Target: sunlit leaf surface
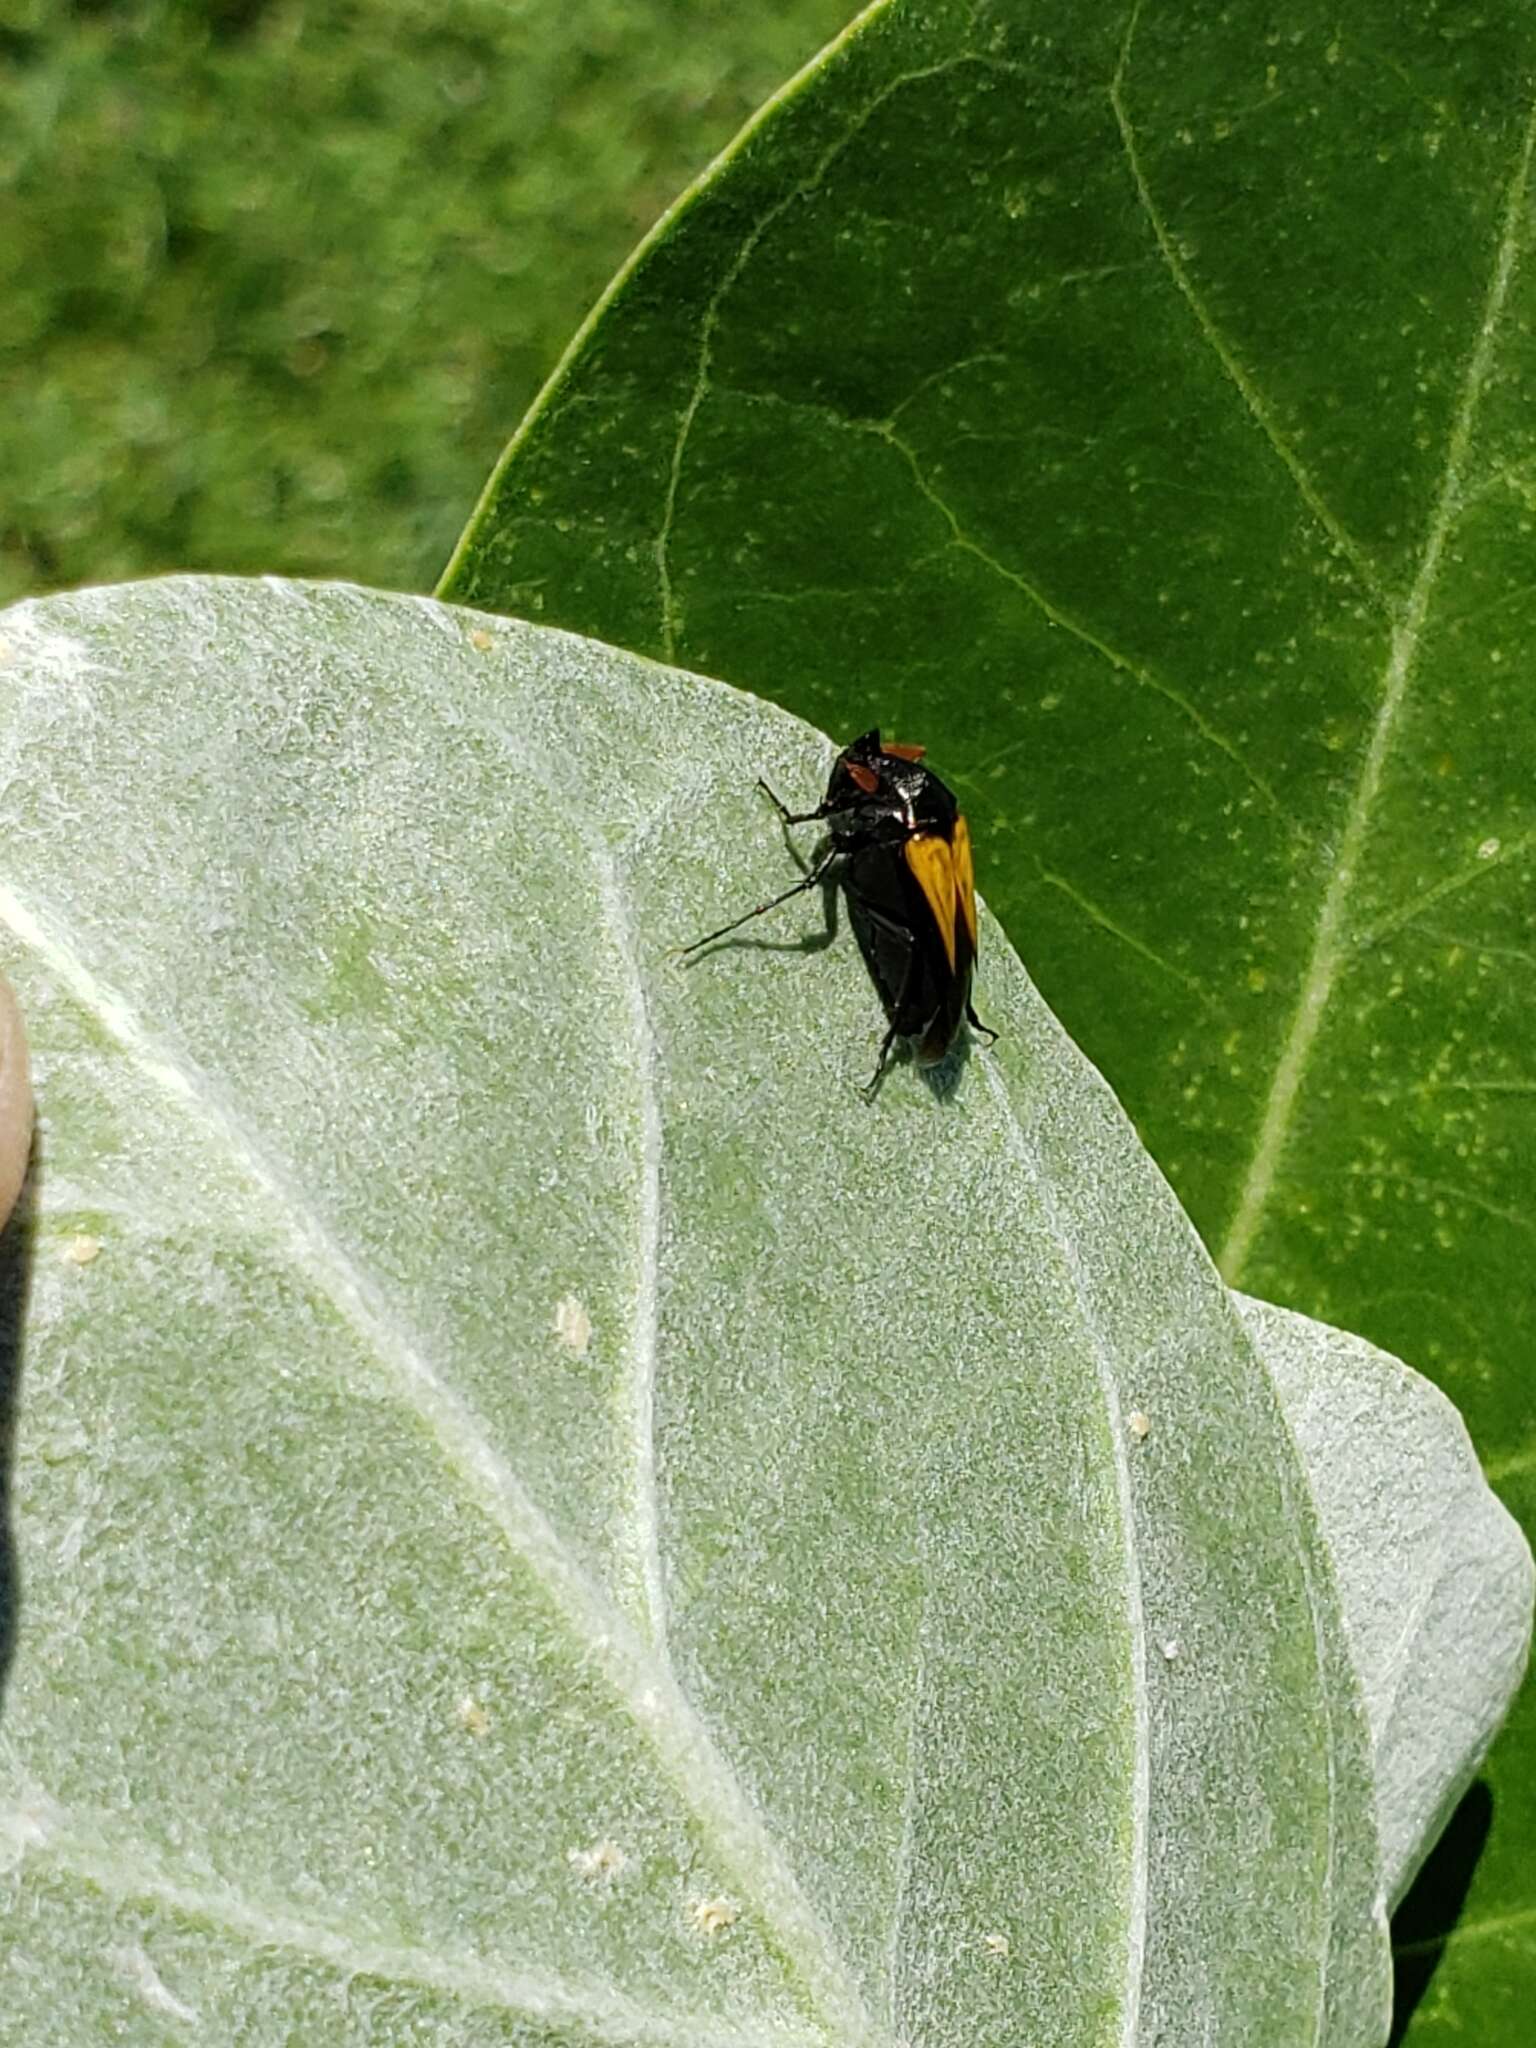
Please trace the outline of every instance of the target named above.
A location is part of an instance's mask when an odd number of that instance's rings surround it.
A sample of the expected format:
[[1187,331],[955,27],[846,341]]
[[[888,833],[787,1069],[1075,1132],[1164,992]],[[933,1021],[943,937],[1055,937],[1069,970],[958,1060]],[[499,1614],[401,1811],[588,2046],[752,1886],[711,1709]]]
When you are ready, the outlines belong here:
[[4,965],[27,1007],[43,1121],[8,1558],[21,1591],[0,1731],[7,2043],[161,2040],[178,2025],[229,2041],[923,2043],[1379,2042],[1385,1993],[1370,1732],[1303,1466],[1235,1308],[1128,1124],[989,924],[983,935],[985,1005],[1002,1038],[932,1091],[904,1065],[871,1109],[858,1094],[881,1020],[849,942],[803,951],[814,908],[687,968],[669,949],[793,866],[752,774],[814,789],[826,744],[776,709],[566,636],[349,590],[180,582],[54,600],[3,618]]
[[[1232,1281],[1361,1332],[1431,1372],[1458,1403],[1505,1499],[1536,1524],[1536,1075],[1531,1061],[1536,778],[1531,187],[1536,17],[1518,6],[1129,5],[892,0],[782,99],[641,253],[520,433],[447,575],[447,594],[569,626],[754,687],[843,736],[875,723],[930,745],[971,809],[984,887],[1051,1004],[1112,1082]],[[1453,1949],[1411,2039],[1525,2048],[1536,1994],[1536,1702],[1528,1695],[1491,1763],[1492,1828]]]

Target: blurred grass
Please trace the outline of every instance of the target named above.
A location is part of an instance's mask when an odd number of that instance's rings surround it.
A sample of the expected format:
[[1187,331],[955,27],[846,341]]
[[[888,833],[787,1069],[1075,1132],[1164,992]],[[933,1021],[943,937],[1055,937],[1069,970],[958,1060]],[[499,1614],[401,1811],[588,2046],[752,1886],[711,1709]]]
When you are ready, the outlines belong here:
[[774,88],[846,22],[854,0],[796,0],[761,10],[714,0],[248,0],[0,1],[0,597],[180,568],[346,576],[378,585],[430,589],[500,449],[597,293],[650,222]]

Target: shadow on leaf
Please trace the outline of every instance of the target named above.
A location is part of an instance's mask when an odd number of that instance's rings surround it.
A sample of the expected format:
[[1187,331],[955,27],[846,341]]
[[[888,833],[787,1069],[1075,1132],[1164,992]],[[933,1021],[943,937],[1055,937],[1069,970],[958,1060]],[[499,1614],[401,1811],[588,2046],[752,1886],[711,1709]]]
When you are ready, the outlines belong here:
[[1479,1780],[1465,1795],[1440,1839],[1391,1921],[1394,1968],[1393,2024],[1387,2048],[1400,2048],[1411,2020],[1428,1989],[1448,1939],[1454,1931],[1492,1822],[1492,1796],[1486,1784]]

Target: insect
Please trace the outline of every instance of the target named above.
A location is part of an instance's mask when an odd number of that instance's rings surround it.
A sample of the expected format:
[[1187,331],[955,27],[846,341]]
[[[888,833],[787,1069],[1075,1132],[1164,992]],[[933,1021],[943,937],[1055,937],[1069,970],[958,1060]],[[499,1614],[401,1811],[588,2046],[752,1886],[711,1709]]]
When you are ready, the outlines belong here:
[[969,827],[953,793],[922,761],[925,748],[883,742],[873,729],[845,746],[833,764],[825,796],[814,810],[793,814],[765,782],[759,782],[787,825],[826,821],[830,844],[797,884],[681,950],[692,954],[828,878],[840,882],[857,942],[889,1021],[874,1075],[865,1092],[874,1098],[898,1038],[911,1041],[918,1065],[932,1067],[945,1059],[966,1020],[991,1041],[997,1036],[981,1023],[969,1000],[978,939]]

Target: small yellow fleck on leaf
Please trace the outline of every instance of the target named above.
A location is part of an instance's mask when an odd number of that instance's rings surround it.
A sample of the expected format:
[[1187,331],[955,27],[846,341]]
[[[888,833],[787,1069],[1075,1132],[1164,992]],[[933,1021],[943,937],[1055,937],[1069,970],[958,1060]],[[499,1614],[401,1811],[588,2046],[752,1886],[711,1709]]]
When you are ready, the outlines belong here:
[[1010,1941],[1005,1934],[994,1932],[986,1934],[983,1938],[983,1945],[989,1954],[1006,1959],[1011,1953]]
[[484,1706],[472,1695],[466,1694],[458,1703],[457,1714],[461,1726],[471,1735],[480,1738],[489,1732],[490,1718]]
[[487,628],[477,627],[470,632],[468,638],[472,647],[481,652],[491,651],[495,644],[493,635]]
[[1127,1426],[1133,1437],[1140,1441],[1147,1437],[1151,1428],[1150,1418],[1142,1410],[1132,1410],[1127,1418]]
[[624,1867],[628,1859],[623,1849],[606,1838],[587,1848],[573,1848],[568,1851],[568,1861],[580,1876],[589,1880],[610,1880]]
[[712,1937],[733,1925],[739,1916],[739,1910],[735,1904],[725,1898],[718,1897],[693,1901],[689,1912],[694,1925],[700,1932]]
[[72,1263],[81,1266],[89,1265],[97,1258],[103,1249],[101,1240],[88,1234],[77,1234],[68,1240],[63,1249],[63,1256]]

